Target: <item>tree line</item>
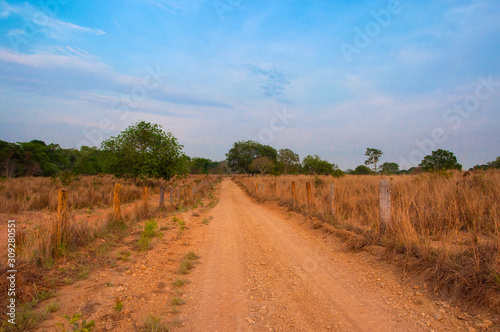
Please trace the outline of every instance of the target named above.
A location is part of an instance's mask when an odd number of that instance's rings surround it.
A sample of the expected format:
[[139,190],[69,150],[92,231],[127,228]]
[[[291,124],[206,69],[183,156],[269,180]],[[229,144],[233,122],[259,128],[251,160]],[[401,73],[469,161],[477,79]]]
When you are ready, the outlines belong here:
[[[344,172],[335,164],[323,159],[317,155],[308,155],[301,160],[298,154],[290,149],[277,149],[252,140],[235,142],[226,155],[226,160],[220,162],[198,157],[191,158],[182,151],[183,147],[171,132],[165,132],[160,125],[140,121],[130,126],[118,135],[103,141],[100,148],[83,146],[79,149],[63,149],[57,144],[47,144],[39,139],[26,142],[11,143],[0,140],[0,177],[38,176],[55,176],[65,171],[75,175],[95,175],[101,173],[111,174],[118,177],[139,178],[158,178],[169,179],[176,175],[197,174],[269,174],[273,175],[288,174],[309,174],[341,176],[348,174],[358,175],[365,174],[405,174],[423,171],[462,169],[453,153],[446,150],[439,149],[424,157],[419,166],[408,170],[400,170],[398,164],[394,162],[379,163],[384,152],[375,148],[367,148],[365,164]],[[473,167],[482,169],[500,168],[500,156],[494,161]]]

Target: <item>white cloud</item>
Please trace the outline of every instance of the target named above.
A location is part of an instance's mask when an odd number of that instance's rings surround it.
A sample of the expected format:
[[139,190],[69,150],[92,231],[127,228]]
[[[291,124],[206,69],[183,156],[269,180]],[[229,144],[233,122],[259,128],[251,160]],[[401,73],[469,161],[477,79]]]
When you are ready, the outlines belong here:
[[9,30],[7,34],[8,37],[13,36],[19,36],[25,34],[25,31],[21,29],[11,29],[13,30]]
[[81,26],[55,18],[60,8],[51,12],[45,12],[27,3],[20,5],[12,5],[3,0],[0,0],[0,8],[4,8],[0,15],[0,19],[14,14],[21,17],[27,21],[33,23],[36,28],[38,29],[37,32],[44,33],[55,39],[64,39],[67,34],[77,32],[82,33],[86,33],[97,36],[105,34],[106,32],[100,29]]
[[188,1],[178,0],[148,0],[157,6],[174,14],[179,14],[183,15],[188,14],[192,14],[200,9],[203,4],[204,4],[205,0],[192,0]]

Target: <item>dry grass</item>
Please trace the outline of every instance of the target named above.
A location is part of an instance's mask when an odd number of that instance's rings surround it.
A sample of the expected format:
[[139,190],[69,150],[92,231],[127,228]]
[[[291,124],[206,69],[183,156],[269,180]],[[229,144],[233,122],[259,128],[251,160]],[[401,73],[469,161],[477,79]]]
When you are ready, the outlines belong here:
[[[459,297],[482,302],[500,311],[500,170],[477,171],[465,178],[458,172],[447,174],[424,174],[408,176],[391,176],[392,224],[384,235],[379,233],[379,180],[383,177],[373,176],[346,176],[342,178],[334,178],[326,176],[237,177],[237,181],[243,185],[250,194],[260,200],[275,200],[298,211],[318,218],[334,226],[343,232],[348,231],[356,236],[344,236],[356,243],[350,243],[353,249],[368,244],[385,245],[390,253],[404,255],[406,263],[434,283],[437,288]],[[309,208],[305,182],[311,182],[312,203]],[[334,215],[331,209],[330,183],[334,183]],[[296,205],[292,202],[291,181],[296,183]]]
[[[103,208],[110,207],[113,203],[113,187],[116,182],[122,183],[121,190],[121,199],[122,203],[132,202],[141,198],[144,185],[152,188],[154,194],[159,194],[159,187],[174,188],[174,194],[177,202],[180,196],[184,197],[185,188],[193,187],[200,184],[206,177],[202,175],[192,175],[184,178],[167,180],[131,180],[117,179],[109,175],[83,176],[75,179],[69,184],[63,185],[59,179],[55,178],[32,177],[14,178],[5,179],[0,182],[0,213],[18,214],[27,211],[37,211],[46,209],[52,212],[57,209],[57,197],[58,189],[66,189],[68,193],[68,204],[71,209],[94,208]],[[205,187],[199,190],[205,191]],[[169,194],[167,189],[165,196]]]
[[[215,176],[191,176],[168,183],[157,181],[150,181],[146,183],[136,183],[129,182],[124,186],[122,180],[122,203],[125,196],[132,200],[136,199],[135,205],[122,209],[122,216],[121,220],[116,220],[112,213],[107,214],[102,211],[92,211],[100,214],[89,219],[77,215],[75,208],[75,200],[89,204],[94,204],[96,200],[84,198],[91,185],[94,198],[98,192],[103,197],[111,197],[110,201],[99,201],[111,213],[114,180],[110,177],[85,177],[74,183],[68,189],[68,210],[66,227],[63,231],[61,239],[57,239],[57,225],[55,212],[45,213],[37,213],[34,217],[43,219],[33,221],[30,228],[19,229],[19,236],[16,243],[17,253],[16,264],[23,271],[32,271],[32,274],[24,272],[18,281],[20,302],[28,301],[38,286],[46,287],[46,281],[41,277],[48,271],[58,265],[59,260],[67,261],[78,249],[95,242],[99,238],[113,237],[126,231],[129,224],[164,213],[158,209],[158,202],[145,204],[141,199],[143,185],[170,185],[174,188],[180,188],[180,196],[175,198],[173,208],[194,206],[197,200],[206,195],[213,188],[214,184],[220,178]],[[10,209],[16,202],[15,198],[23,200],[18,205],[24,209],[36,208],[25,204],[23,195],[28,195],[36,196],[49,195],[49,206],[56,205],[58,184],[51,183],[51,179],[39,178],[22,178],[12,179],[2,182],[3,188],[1,192],[2,198],[1,202],[2,208]],[[6,305],[6,279],[0,282],[0,290],[4,290],[0,296],[0,305]],[[197,189],[191,192],[191,197],[183,198],[184,188],[193,188]],[[159,187],[155,186],[150,192],[154,194],[159,192]],[[166,191],[165,196],[165,204],[169,206],[169,197]],[[0,264],[0,268],[6,272],[6,266]],[[15,193],[6,195],[12,189]],[[0,319],[5,317],[0,312]],[[91,246],[96,247],[99,243]],[[47,208],[38,206],[42,209]]]

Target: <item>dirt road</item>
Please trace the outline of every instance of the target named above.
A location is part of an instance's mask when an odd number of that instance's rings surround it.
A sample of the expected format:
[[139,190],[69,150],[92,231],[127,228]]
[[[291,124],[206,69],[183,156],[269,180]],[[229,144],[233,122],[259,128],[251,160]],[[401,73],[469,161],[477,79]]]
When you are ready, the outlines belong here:
[[[369,251],[353,253],[346,251],[343,244],[333,235],[324,232],[325,226],[318,228],[307,218],[271,203],[258,204],[229,179],[225,179],[216,191],[220,193],[219,203],[211,210],[207,199],[195,209],[166,215],[157,219],[164,236],[155,238],[151,250],[137,252],[135,245],[143,227],[142,222],[134,225],[130,234],[103,256],[110,261],[109,265],[92,271],[88,277],[59,289],[56,301],[61,309],[38,327],[37,331],[59,331],[54,327],[57,317],[82,312],[87,319],[96,319],[97,331],[143,331],[146,327],[144,319],[151,315],[162,319],[173,331],[372,331],[474,331],[476,324],[489,317],[467,313],[429,292],[424,285],[405,277],[400,268],[385,261],[377,252],[384,249],[372,247]],[[186,254],[192,251],[200,256],[189,274],[180,274],[179,267]],[[124,309],[118,314],[113,308],[116,298],[123,299]],[[175,286],[180,277],[187,282],[181,287]],[[125,251],[131,255],[126,259],[118,259]],[[185,221],[185,228],[180,229],[179,220]],[[496,330],[494,325],[487,330]]]
[[439,305],[413,289],[420,286],[402,285],[400,276],[385,263],[367,253],[348,254],[333,237],[326,237],[307,226],[304,217],[263,206],[254,202],[232,180],[223,180],[220,201],[212,212],[213,217],[204,239],[197,250],[202,257],[201,264],[191,276],[192,282],[187,291],[188,305],[183,311],[184,331],[266,331],[287,330],[310,331],[419,331],[437,329],[467,330],[457,322],[445,321],[442,317],[447,316],[443,308],[439,317]]

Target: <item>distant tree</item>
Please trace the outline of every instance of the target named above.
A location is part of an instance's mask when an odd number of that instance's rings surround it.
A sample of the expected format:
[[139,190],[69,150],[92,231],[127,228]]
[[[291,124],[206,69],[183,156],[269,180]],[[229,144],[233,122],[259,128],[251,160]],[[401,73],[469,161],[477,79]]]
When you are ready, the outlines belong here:
[[498,157],[497,157],[495,161],[488,162],[487,164],[490,168],[494,168],[499,169],[500,167],[500,156]]
[[95,147],[81,146],[80,150],[75,159],[73,168],[73,172],[78,175],[78,174],[95,175],[99,173],[103,172],[102,165],[103,156],[104,152],[100,150]]
[[322,159],[317,155],[307,155],[303,160],[302,165],[304,173],[309,174],[321,174],[328,175],[332,174],[334,170],[338,168],[337,165],[329,163],[328,161]]
[[229,166],[233,172],[240,173],[252,173],[257,172],[251,168],[250,165],[254,159],[264,156],[268,157],[271,161],[275,162],[277,158],[277,151],[272,146],[264,145],[254,141],[249,140],[247,141],[243,141],[235,142],[230,150],[226,154],[227,161]]
[[386,174],[384,175],[398,174],[399,172],[399,166],[397,163],[391,162],[385,162],[385,163],[381,165],[380,169],[381,173]]
[[381,150],[373,148],[367,148],[365,155],[366,156],[368,157],[366,161],[365,160],[365,165],[373,164],[374,166],[374,171],[376,174],[378,170],[377,168],[377,164],[379,160],[383,153]]
[[219,163],[206,158],[201,158],[195,157],[190,160],[190,173],[193,174],[208,174],[214,171],[217,167]]
[[335,169],[332,174],[334,178],[335,177],[344,177],[346,175],[343,171],[339,169]]
[[420,166],[426,171],[446,170],[453,169],[462,170],[462,165],[457,162],[457,159],[452,152],[443,149],[439,149],[431,152],[433,154],[425,156],[419,166]]
[[263,175],[267,172],[271,171],[273,169],[274,165],[273,161],[268,157],[266,156],[262,156],[255,159],[254,159],[250,165],[250,167],[252,170],[260,172],[262,176]]
[[230,174],[231,172],[231,170],[229,166],[227,161],[220,161],[222,162],[218,162],[218,164],[216,168],[213,171],[214,174]]
[[18,175],[22,170],[23,165],[21,160],[22,152],[20,148],[17,144],[7,142],[0,140],[0,176],[10,177],[14,177]]
[[186,157],[182,151],[183,146],[179,144],[176,138],[169,132],[164,132],[159,124],[153,124],[144,121],[140,121],[130,126],[116,137],[112,137],[101,144],[102,150],[106,151],[104,163],[104,167],[106,171],[118,177],[151,178],[158,178],[169,179],[175,175],[187,172],[187,161]]
[[277,158],[278,164],[282,165],[284,174],[288,174],[293,171],[297,171],[299,167],[300,159],[298,154],[289,149],[280,149],[278,152]]
[[365,175],[372,174],[373,172],[370,168],[364,165],[360,165],[356,167],[352,174],[357,175]]

